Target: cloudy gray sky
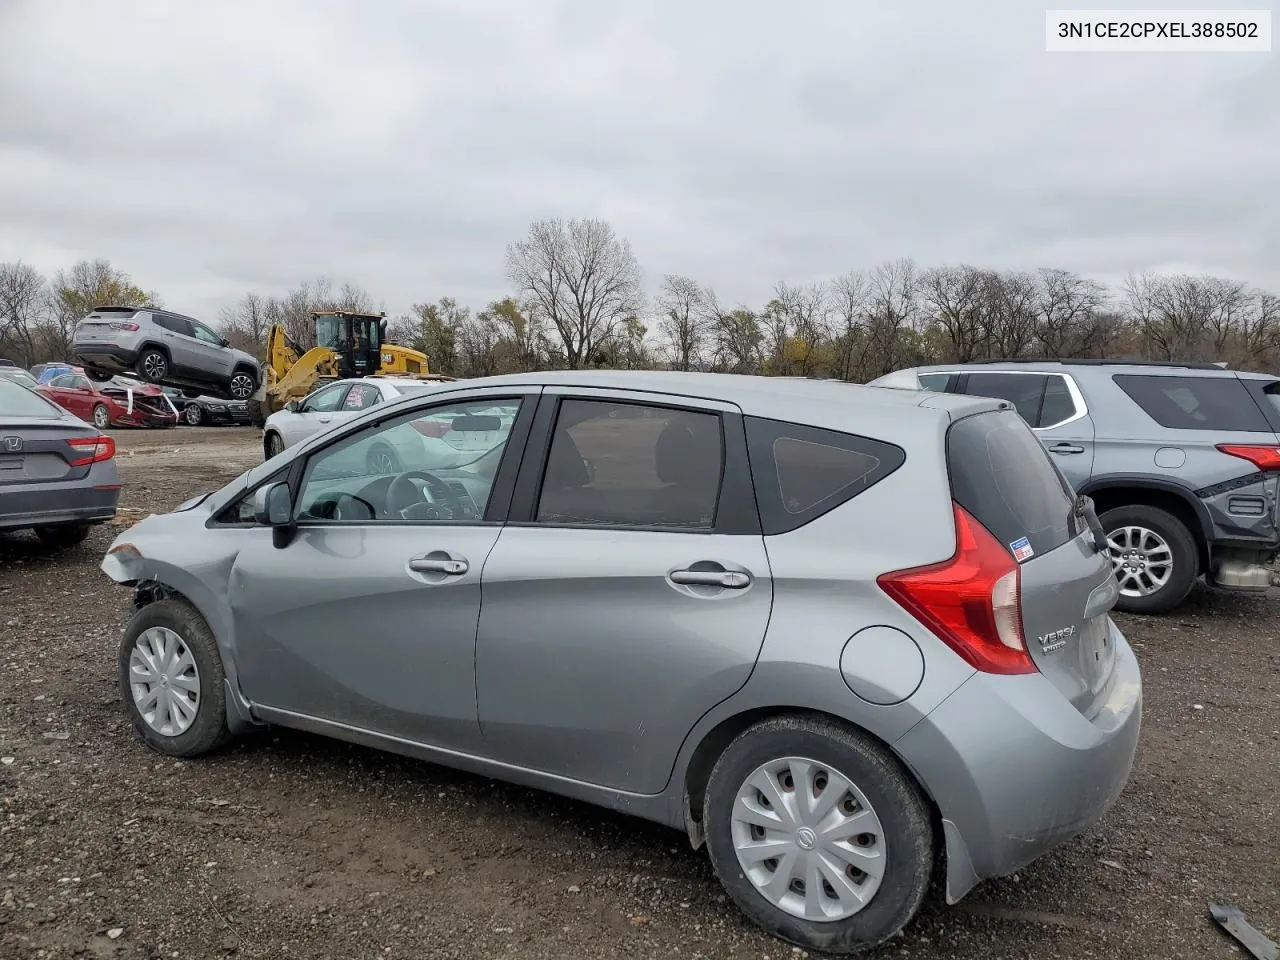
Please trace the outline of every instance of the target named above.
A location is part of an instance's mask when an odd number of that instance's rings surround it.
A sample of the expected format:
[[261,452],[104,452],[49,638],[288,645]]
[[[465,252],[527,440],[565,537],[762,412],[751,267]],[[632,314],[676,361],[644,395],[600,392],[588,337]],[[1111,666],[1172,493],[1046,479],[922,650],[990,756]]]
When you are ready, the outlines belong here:
[[[1280,54],[1049,54],[1044,51],[1044,3],[937,0],[763,2],[759,0],[216,0],[0,0],[0,261],[22,259],[49,273],[81,257],[106,257],[175,308],[208,317],[247,290],[275,294],[318,274],[362,284],[393,313],[447,294],[477,306],[506,292],[504,246],[546,215],[603,217],[634,244],[652,290],[665,272],[690,273],[731,302],[760,303],[776,279],[800,283],[904,255],[924,264],[961,261],[1004,268],[1065,267],[1110,280],[1139,269],[1208,270],[1280,291]],[[1276,9],[1274,2],[1196,2],[1199,7]]]

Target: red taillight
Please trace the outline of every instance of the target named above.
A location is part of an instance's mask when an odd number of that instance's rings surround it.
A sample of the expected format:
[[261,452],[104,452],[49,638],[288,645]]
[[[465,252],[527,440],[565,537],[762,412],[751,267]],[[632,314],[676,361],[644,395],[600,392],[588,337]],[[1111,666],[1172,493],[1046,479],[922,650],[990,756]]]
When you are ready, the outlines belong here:
[[1217,450],[1247,460],[1254,464],[1259,470],[1266,471],[1280,470],[1280,447],[1272,445],[1217,444]]
[[877,579],[882,589],[975,668],[988,673],[1019,674],[1036,672],[1037,668],[1026,649],[1021,620],[1020,569],[1010,554],[983,526],[957,504],[953,508],[958,549],[948,561],[883,575]]
[[421,419],[412,422],[413,428],[423,436],[434,438],[440,438],[451,431],[451,423]]
[[137,323],[122,321],[114,321],[109,324],[111,329],[124,331],[135,332],[141,329]]
[[76,467],[85,466],[111,459],[115,453],[115,443],[111,437],[103,435],[98,436],[70,438],[67,442],[78,456],[69,462],[69,466]]

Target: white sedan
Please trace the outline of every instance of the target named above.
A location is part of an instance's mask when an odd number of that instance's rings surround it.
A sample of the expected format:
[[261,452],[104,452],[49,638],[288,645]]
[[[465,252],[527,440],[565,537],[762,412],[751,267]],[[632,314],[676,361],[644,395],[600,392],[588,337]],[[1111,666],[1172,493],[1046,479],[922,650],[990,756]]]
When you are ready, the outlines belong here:
[[264,454],[268,459],[324,430],[350,420],[360,412],[376,404],[393,400],[405,394],[438,386],[440,381],[384,377],[366,377],[339,380],[319,388],[301,400],[290,401],[285,408],[269,416],[264,424],[263,433]]

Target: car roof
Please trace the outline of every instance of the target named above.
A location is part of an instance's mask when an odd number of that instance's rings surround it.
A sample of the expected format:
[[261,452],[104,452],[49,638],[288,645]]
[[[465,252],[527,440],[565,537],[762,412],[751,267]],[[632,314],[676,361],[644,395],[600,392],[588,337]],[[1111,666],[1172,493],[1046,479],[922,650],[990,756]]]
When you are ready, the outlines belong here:
[[1139,374],[1161,376],[1185,376],[1192,372],[1197,376],[1220,377],[1241,377],[1251,379],[1276,379],[1273,375],[1232,369],[1221,364],[1209,363],[1166,361],[1152,361],[1107,358],[1103,359],[1027,359],[971,361],[963,363],[922,365],[907,369],[920,373],[958,371],[1024,372],[1031,373],[1045,371],[1076,373],[1087,370],[1103,372],[1107,375],[1122,374]]

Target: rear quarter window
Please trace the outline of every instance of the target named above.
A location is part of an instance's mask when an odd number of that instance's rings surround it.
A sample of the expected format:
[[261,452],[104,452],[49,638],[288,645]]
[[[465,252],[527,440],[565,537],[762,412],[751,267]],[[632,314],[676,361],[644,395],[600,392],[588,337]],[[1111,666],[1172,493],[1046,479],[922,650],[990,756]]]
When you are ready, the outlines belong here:
[[1075,495],[1025,421],[1011,410],[977,414],[954,422],[947,434],[947,457],[954,500],[1013,553],[1016,544],[1026,537],[1034,556],[1046,554],[1074,538],[1073,513]]
[[784,533],[808,523],[862,493],[897,470],[905,460],[905,452],[895,445],[861,436],[770,419],[747,417],[745,423],[749,455],[763,531],[767,535]]
[[1115,383],[1145,412],[1161,426],[1172,429],[1250,432],[1273,432],[1270,424],[1244,384],[1237,377],[1158,376],[1119,374],[1114,376]]

